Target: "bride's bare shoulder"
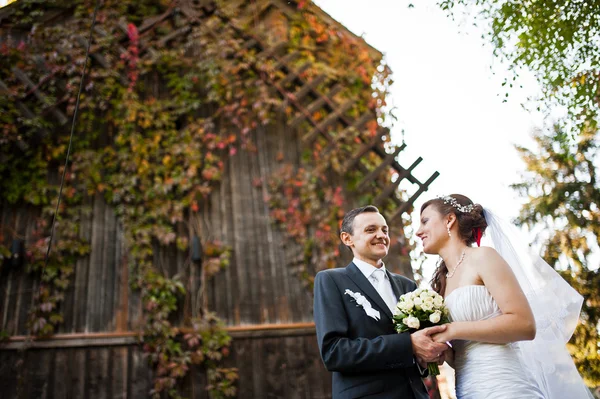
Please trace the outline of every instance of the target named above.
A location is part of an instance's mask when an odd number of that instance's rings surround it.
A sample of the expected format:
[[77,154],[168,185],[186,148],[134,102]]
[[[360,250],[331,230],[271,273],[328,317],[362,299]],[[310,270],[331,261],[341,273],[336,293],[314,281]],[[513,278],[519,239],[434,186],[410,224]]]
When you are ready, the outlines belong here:
[[471,249],[471,252],[473,259],[478,260],[484,261],[484,260],[488,261],[492,261],[497,260],[502,258],[494,248],[485,246],[480,247],[475,247]]

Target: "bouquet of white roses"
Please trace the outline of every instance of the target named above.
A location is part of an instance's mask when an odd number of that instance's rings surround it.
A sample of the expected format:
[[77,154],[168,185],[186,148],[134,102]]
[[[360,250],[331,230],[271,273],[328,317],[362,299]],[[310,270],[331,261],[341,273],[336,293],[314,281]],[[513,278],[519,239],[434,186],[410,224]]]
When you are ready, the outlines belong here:
[[[428,327],[449,323],[448,311],[444,304],[444,300],[442,296],[431,290],[421,288],[401,296],[394,310],[393,321],[395,329],[398,333],[407,332],[413,332]],[[431,375],[439,375],[439,369],[437,363],[428,363],[428,370]]]

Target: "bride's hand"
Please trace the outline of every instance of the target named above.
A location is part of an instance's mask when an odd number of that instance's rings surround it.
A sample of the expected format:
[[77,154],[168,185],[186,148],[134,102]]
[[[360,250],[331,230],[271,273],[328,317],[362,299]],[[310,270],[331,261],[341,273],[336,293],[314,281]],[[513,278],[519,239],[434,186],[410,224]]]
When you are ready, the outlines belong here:
[[453,328],[452,323],[448,323],[445,330],[439,333],[434,334],[430,335],[434,342],[441,343],[446,343],[451,341],[454,339],[453,334]]

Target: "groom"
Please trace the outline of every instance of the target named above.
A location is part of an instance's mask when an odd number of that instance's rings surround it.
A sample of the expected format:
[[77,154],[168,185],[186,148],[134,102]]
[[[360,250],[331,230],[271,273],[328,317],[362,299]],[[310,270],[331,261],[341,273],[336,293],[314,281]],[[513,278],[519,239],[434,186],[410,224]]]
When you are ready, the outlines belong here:
[[345,268],[329,269],[316,274],[314,290],[314,316],[320,353],[326,368],[333,373],[333,399],[370,398],[383,398],[429,399],[428,394],[421,379],[426,373],[426,369],[422,374],[418,364],[425,368],[427,362],[443,361],[443,352],[449,347],[445,344],[433,342],[430,335],[445,330],[446,326],[437,326],[412,333],[396,334],[392,321],[392,311],[399,296],[417,288],[415,283],[409,279],[386,270],[382,260],[388,253],[390,242],[386,221],[374,205],[351,210],[344,216],[340,235],[342,242],[352,250],[355,259]]

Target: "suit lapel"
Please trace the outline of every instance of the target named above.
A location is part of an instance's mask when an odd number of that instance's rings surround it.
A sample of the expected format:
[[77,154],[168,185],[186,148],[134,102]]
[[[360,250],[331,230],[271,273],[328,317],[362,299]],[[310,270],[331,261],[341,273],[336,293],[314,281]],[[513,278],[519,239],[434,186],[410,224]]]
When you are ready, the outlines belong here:
[[[392,320],[392,314],[390,310],[376,290],[373,286],[358,268],[354,263],[350,263],[346,268],[347,274],[352,280],[360,289],[363,294],[368,297],[371,302],[373,303],[388,316],[389,319]],[[391,286],[394,287],[394,282]]]
[[394,278],[393,277],[390,272],[386,270],[389,280],[391,283],[392,289],[396,298],[397,301],[399,301],[401,295],[405,294],[405,291],[401,284]]

